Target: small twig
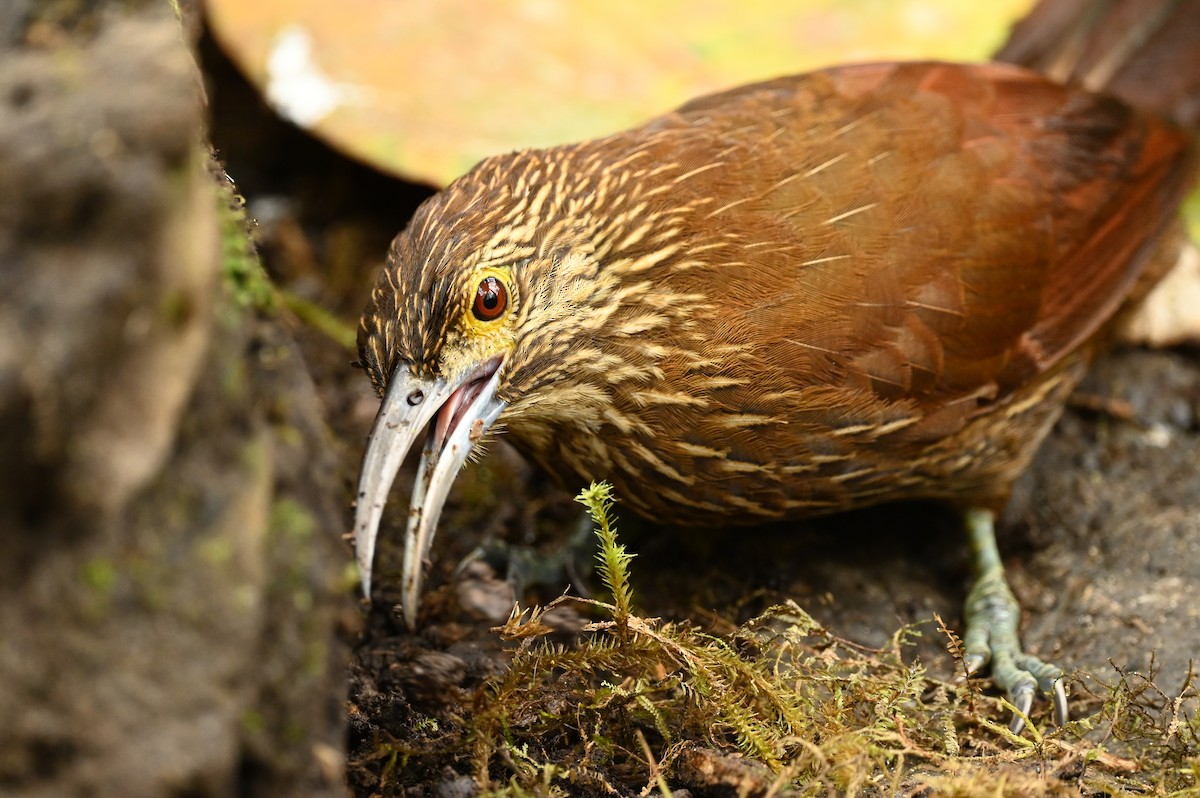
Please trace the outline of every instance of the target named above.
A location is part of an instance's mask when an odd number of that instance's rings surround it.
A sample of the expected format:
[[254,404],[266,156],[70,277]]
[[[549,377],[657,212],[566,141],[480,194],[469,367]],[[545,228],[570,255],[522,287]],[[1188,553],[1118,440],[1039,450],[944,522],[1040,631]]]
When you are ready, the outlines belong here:
[[635,733],[645,756],[650,772],[650,776],[646,786],[639,795],[647,796],[656,784],[661,794],[667,798],[672,798],[672,793],[666,782],[661,769],[655,758],[642,730],[638,728]]
[[1067,404],[1072,408],[1085,410],[1110,417],[1125,422],[1138,423],[1136,412],[1128,400],[1114,396],[1087,392],[1075,391],[1068,397]]
[[972,714],[976,714],[976,703],[977,687],[971,674],[966,667],[965,658],[965,649],[961,639],[956,633],[947,626],[939,614],[935,612],[933,616],[939,630],[947,639],[947,649],[957,664],[961,668],[963,683],[966,689],[967,709]]

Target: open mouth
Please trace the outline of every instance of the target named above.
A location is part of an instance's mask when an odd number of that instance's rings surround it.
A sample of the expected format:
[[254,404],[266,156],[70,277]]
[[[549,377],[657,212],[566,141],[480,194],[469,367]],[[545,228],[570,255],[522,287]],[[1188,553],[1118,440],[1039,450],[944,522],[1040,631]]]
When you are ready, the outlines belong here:
[[503,355],[496,355],[483,362],[468,374],[464,382],[456,389],[439,409],[430,426],[429,434],[433,449],[440,452],[444,446],[449,431],[458,428],[472,404],[481,393],[492,376],[496,373],[503,361]]
[[404,459],[421,430],[428,430],[409,509],[402,582],[402,610],[409,628],[415,628],[423,569],[449,488],[476,443],[507,406],[496,395],[503,355],[488,357],[459,378],[425,377],[398,370],[393,376],[373,426],[360,475],[354,534],[364,596],[370,598],[373,554],[381,518],[392,483]]

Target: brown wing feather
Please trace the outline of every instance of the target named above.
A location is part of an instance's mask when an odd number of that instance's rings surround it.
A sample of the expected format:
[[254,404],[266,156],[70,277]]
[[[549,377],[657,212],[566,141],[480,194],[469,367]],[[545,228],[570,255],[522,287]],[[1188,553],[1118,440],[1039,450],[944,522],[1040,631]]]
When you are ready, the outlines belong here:
[[1078,84],[1122,100],[1139,109],[1171,118],[1188,128],[1200,127],[1200,0],[1107,0],[1103,5],[1089,0],[1043,0],[1014,26],[1009,40],[994,58],[1036,70],[1060,82]]
[[[1054,84],[1030,72],[999,65],[910,64],[848,67],[716,95],[685,106],[662,125],[695,127],[684,163],[726,162],[694,188],[715,195],[720,204],[744,200],[697,222],[718,225],[728,241],[727,267],[664,276],[715,296],[714,336],[744,344],[748,371],[765,368],[795,389],[820,385],[869,390],[882,399],[941,405],[955,397],[1003,397],[1035,374],[1051,369],[1114,314],[1144,265],[1140,255],[1170,216],[1162,208],[1177,202],[1184,185],[1185,136],[1172,127],[1141,118],[1119,103]],[[726,308],[750,308],[730,319]],[[722,119],[719,130],[706,122],[711,116]],[[739,249],[739,237],[756,245]],[[787,130],[773,137],[770,124]]]

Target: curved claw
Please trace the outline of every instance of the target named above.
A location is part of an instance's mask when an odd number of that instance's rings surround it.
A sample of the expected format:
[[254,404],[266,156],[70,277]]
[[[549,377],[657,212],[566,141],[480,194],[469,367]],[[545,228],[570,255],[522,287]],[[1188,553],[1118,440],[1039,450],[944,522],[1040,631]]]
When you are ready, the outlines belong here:
[[1064,726],[1069,720],[1069,708],[1064,683],[1064,677],[1061,676],[1054,680],[1053,687],[1053,701],[1054,721],[1057,726]]
[[967,598],[965,611],[967,630],[964,636],[964,666],[970,676],[990,664],[994,683],[1006,693],[1016,710],[1008,728],[1016,734],[1024,729],[1037,692],[1051,695],[1055,723],[1061,725],[1067,722],[1069,713],[1062,669],[1023,651],[1018,634],[1020,607],[1007,583],[995,541],[992,514],[981,510],[970,510],[966,515],[966,524],[976,561],[976,578]]
[[1024,728],[1028,717],[1031,711],[1034,698],[1034,691],[1031,685],[1023,684],[1010,693],[1010,699],[1015,709],[1013,716],[1009,724],[1010,731],[1014,734],[1020,734]]
[[987,665],[990,660],[990,649],[985,652],[977,652],[966,655],[963,661],[965,671],[968,676],[975,676]]

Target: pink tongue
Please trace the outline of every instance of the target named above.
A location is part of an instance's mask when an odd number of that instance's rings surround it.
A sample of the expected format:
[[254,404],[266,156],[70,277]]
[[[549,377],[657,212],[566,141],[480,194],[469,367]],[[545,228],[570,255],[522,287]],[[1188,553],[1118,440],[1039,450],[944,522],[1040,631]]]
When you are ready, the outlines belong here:
[[436,414],[430,426],[430,433],[432,440],[430,448],[435,458],[439,455],[446,442],[449,432],[458,425],[463,415],[482,391],[488,379],[492,377],[503,361],[498,354],[478,367],[472,375],[450,395]]
[[462,412],[466,410],[479,393],[481,388],[481,382],[471,381],[462,385],[451,394],[436,414],[431,431],[433,437],[432,450],[435,454],[439,454],[444,446],[450,430],[457,425]]

